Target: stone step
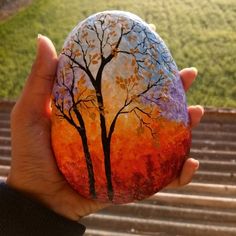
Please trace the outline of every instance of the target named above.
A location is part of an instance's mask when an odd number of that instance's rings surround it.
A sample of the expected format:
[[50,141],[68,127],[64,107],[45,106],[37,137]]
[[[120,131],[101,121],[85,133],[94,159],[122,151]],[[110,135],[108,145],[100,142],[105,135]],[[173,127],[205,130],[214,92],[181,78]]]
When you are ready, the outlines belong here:
[[157,204],[163,205],[163,204],[175,206],[179,206],[178,203],[182,206],[203,207],[220,209],[225,211],[227,210],[231,211],[232,209],[236,212],[236,198],[232,197],[219,197],[203,195],[195,194],[170,193],[162,192],[160,192],[156,194],[147,199],[143,200],[144,203],[152,204],[156,205]]
[[224,220],[224,224],[228,224],[228,226],[232,226],[236,221],[236,212],[230,212],[222,210],[205,208],[196,208],[185,206],[177,206],[161,205],[155,204],[157,205],[142,203],[132,203],[130,204],[114,206],[107,208],[99,212],[99,214],[106,214],[123,216],[127,216],[131,217],[134,216],[137,218],[143,218],[147,220],[151,219],[155,220],[162,219],[180,219],[188,221],[189,219],[200,222],[204,221],[215,223],[222,224],[222,217]]
[[236,174],[236,162],[235,160],[231,161],[224,161],[206,160],[200,160],[200,165],[199,170],[208,171],[216,171],[233,173],[235,172]]
[[[143,234],[140,234],[132,233],[132,231],[131,229],[131,233],[121,232],[113,231],[115,232],[109,231],[99,230],[95,228],[96,229],[86,229],[86,231],[84,235],[85,236],[143,236]],[[155,235],[156,236],[165,236],[163,235],[167,236],[167,234],[162,234],[157,232]],[[149,236],[152,234],[148,234]],[[170,236],[169,233],[168,236]]]
[[210,160],[223,161],[227,161],[231,162],[232,161],[236,161],[236,152],[234,151],[229,151],[211,150],[204,150],[191,148],[190,155],[192,157],[201,160]]
[[4,156],[0,156],[0,165],[3,165],[10,166],[11,162],[11,158]]
[[9,146],[10,148],[11,142],[11,138],[10,137],[0,136],[0,146]]
[[0,120],[3,121],[10,121],[10,113],[8,112],[2,112],[0,109]]
[[205,222],[199,223],[189,222],[185,222],[181,221],[181,219],[173,221],[169,219],[165,220],[159,219],[161,220],[157,220],[149,219],[148,221],[145,219],[141,219],[133,217],[121,216],[123,217],[113,215],[103,214],[94,214],[80,221],[89,228],[93,228],[95,227],[99,229],[114,231],[122,231],[130,233],[134,233],[144,235],[156,235],[156,232],[162,232],[169,233],[177,235],[186,235],[197,236],[201,235],[208,236],[236,236],[236,228],[234,227],[218,225],[209,225]]
[[192,145],[191,147],[196,149],[209,150],[221,150],[232,151],[236,151],[236,140],[235,142],[227,141],[222,141],[216,140],[218,141],[209,140],[205,140],[193,139],[192,141]]
[[236,140],[236,133],[230,132],[208,131],[201,131],[193,130],[192,134],[192,138],[194,139],[203,140],[209,140],[216,141],[214,140],[224,141],[228,141],[235,142]]
[[0,128],[10,128],[10,121],[8,120],[0,120]]
[[11,147],[9,146],[0,146],[0,156],[4,156],[9,157],[11,156]]
[[216,184],[203,183],[199,182],[197,183],[191,182],[191,183],[183,187],[175,189],[165,189],[161,191],[163,192],[170,193],[189,194],[201,195],[219,197],[229,197],[236,196],[236,185]]
[[15,104],[15,101],[3,100],[1,100],[0,103],[0,110],[2,111],[6,111],[7,112],[11,111],[11,110]]
[[204,115],[202,121],[203,122],[205,122],[210,123],[208,122],[217,123],[222,123],[235,124],[236,116],[236,109],[226,108],[221,108],[205,107],[205,110]]
[[3,137],[10,137],[10,129],[8,128],[0,128],[0,136]]
[[4,176],[3,177],[8,175],[8,174],[10,170],[10,166],[0,165],[0,176]]
[[235,184],[236,182],[236,172],[227,172],[209,171],[204,171],[198,170],[200,171],[197,171],[193,178],[193,181],[196,182],[201,182],[205,183],[206,182],[211,183],[228,184]]
[[201,122],[196,128],[197,131],[217,131],[215,130],[222,132],[236,132],[236,121],[235,124],[219,123],[205,122]]

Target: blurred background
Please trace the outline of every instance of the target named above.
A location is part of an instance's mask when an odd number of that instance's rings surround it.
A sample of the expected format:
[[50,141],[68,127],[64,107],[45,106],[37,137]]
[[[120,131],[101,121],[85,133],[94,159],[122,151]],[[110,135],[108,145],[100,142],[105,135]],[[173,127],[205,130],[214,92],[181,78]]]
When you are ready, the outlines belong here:
[[156,25],[156,30],[164,40],[170,49],[179,69],[186,67],[196,67],[199,71],[198,79],[188,93],[188,104],[201,104],[206,106],[227,107],[236,107],[236,0],[230,0],[146,0],[142,1],[128,0],[42,0],[0,0],[0,98],[11,99],[15,99],[19,94],[32,64],[35,54],[36,39],[38,33],[48,36],[54,43],[59,53],[65,39],[68,34],[77,23],[88,16],[96,12],[111,9],[116,9],[128,11],[135,13],[148,22]]

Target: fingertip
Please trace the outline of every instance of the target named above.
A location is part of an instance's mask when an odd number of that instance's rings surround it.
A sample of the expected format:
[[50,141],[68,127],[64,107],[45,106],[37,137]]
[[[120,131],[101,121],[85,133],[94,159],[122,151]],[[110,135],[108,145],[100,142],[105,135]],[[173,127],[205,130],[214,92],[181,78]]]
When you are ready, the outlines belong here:
[[202,117],[204,114],[204,107],[200,105],[195,105],[193,106],[189,106],[189,108],[188,108],[190,113],[192,114],[190,115],[197,117],[202,118]]
[[191,70],[194,75],[195,73],[195,78],[197,76],[198,72],[197,68],[195,67],[190,67],[190,71]]
[[184,186],[190,183],[191,182],[194,175],[196,171],[199,167],[199,162],[196,160],[192,158],[188,158],[185,162],[179,179],[179,186]]
[[181,78],[182,77],[192,77],[190,78],[195,79],[198,73],[198,72],[197,68],[193,67],[189,67],[191,68],[185,68],[180,71]]
[[46,56],[50,58],[51,59],[56,59],[57,57],[57,53],[53,43],[52,42],[48,37],[41,34],[38,34],[37,39],[37,53],[38,51],[37,58],[39,55],[40,57],[42,53],[44,57]]
[[193,158],[190,158],[187,160],[190,164],[191,168],[195,171],[199,169],[199,165],[200,165],[199,161]]
[[180,75],[183,85],[185,91],[187,91],[190,87],[193,82],[196,78],[198,73],[197,69],[194,67],[190,67],[192,68],[187,68],[183,69],[180,71]]
[[204,108],[200,105],[196,105],[194,106],[189,106],[188,109],[190,121],[190,124],[191,128],[192,128],[198,125],[198,124],[201,120],[204,114]]
[[202,117],[204,114],[204,107],[200,105],[196,105],[195,108],[195,109],[199,110],[198,111],[201,115]]

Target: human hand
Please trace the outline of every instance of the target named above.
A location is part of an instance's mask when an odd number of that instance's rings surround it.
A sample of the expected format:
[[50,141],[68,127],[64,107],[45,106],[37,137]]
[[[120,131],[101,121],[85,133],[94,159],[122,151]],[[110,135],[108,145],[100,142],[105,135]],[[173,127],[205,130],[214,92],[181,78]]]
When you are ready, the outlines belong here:
[[[7,180],[7,184],[19,191],[24,193],[30,197],[37,200],[59,214],[73,220],[77,220],[82,217],[103,208],[108,205],[83,198],[71,188],[59,171],[56,164],[51,145],[50,99],[58,61],[55,49],[51,41],[47,38],[43,36],[39,36],[38,41],[38,51],[36,59],[21,95],[13,109],[11,116],[12,142],[12,163],[10,173]],[[196,161],[189,159],[185,163],[180,177],[172,183],[172,186],[178,187],[190,181],[193,174],[196,168]],[[196,76],[196,72],[191,72],[187,69],[181,72],[181,77],[185,88],[188,88]],[[200,120],[201,114],[199,107],[190,107],[189,111],[192,126],[196,125]]]

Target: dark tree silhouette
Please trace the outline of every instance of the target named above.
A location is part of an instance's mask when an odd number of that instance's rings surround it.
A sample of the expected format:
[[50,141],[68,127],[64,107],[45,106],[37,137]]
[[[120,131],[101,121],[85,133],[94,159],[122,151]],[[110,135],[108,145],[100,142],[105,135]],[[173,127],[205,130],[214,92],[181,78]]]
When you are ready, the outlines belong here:
[[[57,86],[61,87],[62,89],[60,92],[68,93],[71,99],[67,101],[62,99],[59,99],[55,97],[53,101],[56,107],[61,113],[57,115],[67,120],[79,133],[82,141],[88,173],[89,179],[89,190],[92,197],[94,198],[96,197],[95,184],[95,180],[94,175],[93,166],[89,150],[86,132],[85,125],[82,115],[78,107],[82,105],[88,107],[87,104],[90,103],[94,104],[94,99],[93,95],[88,96],[85,98],[80,98],[85,91],[84,89],[76,99],[75,93],[75,72],[76,66],[73,66],[73,64],[68,64],[68,65],[72,72],[72,79],[70,84],[68,85],[65,80],[65,72],[61,74],[61,80],[56,79]],[[71,114],[74,113],[75,117]],[[65,106],[68,106],[67,110]],[[67,103],[67,105],[64,104]]]
[[[109,14],[96,15],[97,20],[92,22],[88,21],[82,23],[79,29],[71,39],[69,43],[62,52],[62,56],[66,57],[69,62],[69,69],[72,74],[72,82],[69,84],[65,82],[65,76],[62,76],[61,82],[57,82],[60,87],[64,87],[69,98],[69,103],[66,110],[63,100],[54,99],[54,102],[61,116],[77,129],[81,137],[83,145],[88,172],[90,187],[90,193],[95,197],[94,179],[93,168],[88,146],[85,126],[82,114],[82,109],[89,110],[91,107],[96,108],[99,113],[101,136],[104,158],[105,171],[107,183],[107,191],[109,200],[113,200],[114,192],[112,181],[112,170],[110,156],[112,135],[113,135],[118,118],[124,114],[134,114],[139,124],[139,129],[147,128],[155,139],[155,131],[151,125],[152,120],[158,119],[156,111],[160,101],[166,99],[164,91],[167,87],[165,82],[167,78],[162,69],[163,65],[167,70],[172,71],[172,65],[173,61],[168,55],[168,50],[164,47],[160,46],[162,42],[157,37],[153,37],[153,34],[147,26],[144,26],[137,21],[133,21],[121,16],[114,17]],[[106,120],[104,97],[102,86],[103,75],[105,67],[111,62],[121,55],[126,55],[132,63],[132,74],[126,78],[118,75],[114,78],[119,88],[126,92],[126,97],[123,104],[116,113],[109,127]],[[75,91],[76,87],[75,82],[75,73],[77,69],[83,72],[94,91],[89,95],[85,96],[84,90]],[[80,94],[75,98],[75,92]],[[73,117],[72,113],[76,114]]]

